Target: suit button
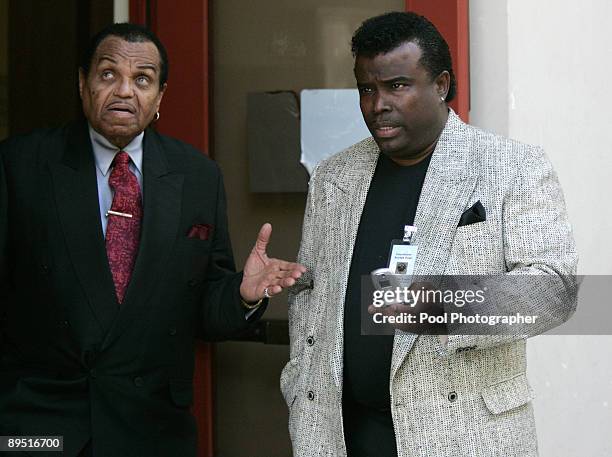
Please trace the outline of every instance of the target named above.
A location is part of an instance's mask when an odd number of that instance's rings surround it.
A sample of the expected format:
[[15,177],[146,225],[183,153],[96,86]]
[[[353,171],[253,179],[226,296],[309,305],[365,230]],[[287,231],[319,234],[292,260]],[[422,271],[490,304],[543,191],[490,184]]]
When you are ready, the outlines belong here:
[[68,328],[70,326],[70,322],[68,320],[64,320],[60,322],[60,327],[64,328]]
[[142,377],[135,377],[134,379],[134,383],[136,387],[142,387],[144,385],[144,381]]
[[306,340],[308,346],[313,346],[315,342],[314,337],[312,336],[308,336]]
[[50,270],[49,266],[45,264],[43,264],[41,265],[41,269],[44,275],[48,274]]
[[173,336],[177,334],[177,329],[174,327],[170,327],[168,331],[168,334],[171,336]]
[[308,400],[313,401],[315,397],[315,395],[313,391],[309,391],[308,390],[307,395]]
[[97,373],[96,369],[93,368],[89,370],[89,373],[90,377],[95,379],[97,377]]
[[457,400],[458,396],[456,392],[454,391],[453,391],[448,394],[448,400],[451,402],[455,402]]

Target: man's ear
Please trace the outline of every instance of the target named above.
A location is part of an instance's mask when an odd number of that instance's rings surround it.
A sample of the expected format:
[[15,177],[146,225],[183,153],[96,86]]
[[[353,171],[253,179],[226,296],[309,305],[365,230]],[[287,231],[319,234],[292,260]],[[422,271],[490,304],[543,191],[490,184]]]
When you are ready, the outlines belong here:
[[83,97],[83,91],[86,81],[86,77],[82,68],[78,68],[79,92],[81,100]]
[[157,104],[156,111],[159,111],[160,106],[163,96],[164,95],[168,85],[166,84],[168,83],[164,83],[161,88],[160,91],[158,98]]
[[447,95],[450,89],[450,75],[448,71],[442,71],[437,77],[435,81],[437,91],[439,96],[446,98]]

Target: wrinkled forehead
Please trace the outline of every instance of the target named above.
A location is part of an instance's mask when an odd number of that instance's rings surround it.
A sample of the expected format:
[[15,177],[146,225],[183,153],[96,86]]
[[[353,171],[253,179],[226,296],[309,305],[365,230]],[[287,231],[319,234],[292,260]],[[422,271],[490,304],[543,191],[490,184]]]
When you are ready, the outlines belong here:
[[157,48],[153,42],[147,41],[142,41],[132,42],[116,36],[111,35],[102,40],[98,46],[92,58],[92,65],[98,65],[102,62],[107,61],[113,63],[126,63],[135,64],[139,66],[146,66],[158,72],[160,71],[161,59]]

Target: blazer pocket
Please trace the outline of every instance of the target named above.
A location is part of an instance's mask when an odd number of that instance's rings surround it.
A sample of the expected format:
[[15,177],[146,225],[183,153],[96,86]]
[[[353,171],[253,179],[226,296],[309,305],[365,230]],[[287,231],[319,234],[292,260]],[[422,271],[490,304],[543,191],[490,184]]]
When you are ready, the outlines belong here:
[[202,240],[195,238],[191,238],[183,237],[177,243],[178,247],[176,256],[179,267],[184,271],[185,279],[188,281],[202,279],[205,275],[209,259],[211,247],[211,240]]
[[174,404],[178,407],[183,408],[187,408],[193,404],[193,388],[192,381],[187,379],[169,379],[169,388],[171,397]]
[[490,227],[486,220],[481,222],[477,222],[467,225],[457,227],[455,237],[455,241],[460,240],[475,240],[482,239],[487,240],[492,238]]
[[534,397],[533,391],[529,385],[526,375],[523,373],[511,378],[487,387],[482,392],[482,396],[488,410],[492,413],[497,415],[517,408],[530,402]]
[[494,232],[495,226],[489,221],[485,221],[463,226],[456,229],[451,250],[451,254],[447,268],[452,274],[484,274],[499,271],[504,267],[503,249],[501,243],[501,233]]
[[314,287],[314,279],[311,270],[308,270],[304,275],[297,279],[293,286],[289,287],[289,292],[294,295],[297,295],[305,291],[311,291]]
[[209,250],[211,243],[211,239],[203,240],[196,238],[192,238],[184,237],[181,241],[184,248],[190,250]]
[[300,427],[300,423],[296,420],[299,418],[302,420],[304,419],[300,417],[302,414],[300,403],[300,400],[297,394],[295,394],[288,405],[288,428],[292,443],[299,439],[300,435],[298,431]]
[[301,356],[296,357],[289,360],[289,361],[282,370],[280,378],[280,386],[281,392],[289,409],[295,401],[295,393],[298,380]]

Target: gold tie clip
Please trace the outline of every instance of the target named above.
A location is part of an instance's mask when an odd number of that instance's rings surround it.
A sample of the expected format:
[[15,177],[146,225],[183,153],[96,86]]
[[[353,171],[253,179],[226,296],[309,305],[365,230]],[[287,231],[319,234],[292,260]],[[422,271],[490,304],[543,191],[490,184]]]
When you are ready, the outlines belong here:
[[131,218],[133,217],[132,214],[125,213],[109,210],[108,212],[107,210],[106,217],[107,217],[110,215],[118,216],[122,217]]

